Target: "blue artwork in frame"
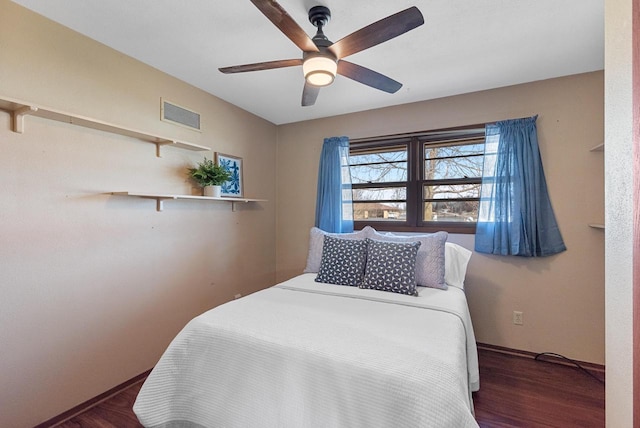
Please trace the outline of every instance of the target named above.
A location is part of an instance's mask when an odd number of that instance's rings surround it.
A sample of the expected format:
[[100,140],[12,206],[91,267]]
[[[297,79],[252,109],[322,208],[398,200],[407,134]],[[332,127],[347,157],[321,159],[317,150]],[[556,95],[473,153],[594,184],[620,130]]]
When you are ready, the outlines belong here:
[[221,197],[243,197],[242,159],[238,157],[219,153],[215,153],[216,164],[222,166],[231,173],[231,178],[221,185]]

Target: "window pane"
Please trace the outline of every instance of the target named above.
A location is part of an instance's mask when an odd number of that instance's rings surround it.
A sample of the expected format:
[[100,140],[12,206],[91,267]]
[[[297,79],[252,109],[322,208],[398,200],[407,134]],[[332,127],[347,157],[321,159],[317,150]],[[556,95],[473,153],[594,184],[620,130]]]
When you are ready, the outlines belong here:
[[475,184],[451,184],[430,186],[426,185],[423,188],[423,200],[434,199],[446,199],[469,198],[479,198],[481,185],[479,183]]
[[406,201],[406,187],[389,187],[385,188],[374,188],[360,189],[356,188],[352,190],[352,195],[353,201],[402,201]]
[[426,144],[424,145],[425,151],[425,158],[446,157],[452,157],[474,155],[480,155],[484,154],[484,142],[480,143],[472,143],[470,144],[434,147],[433,145]]
[[467,222],[477,222],[478,205],[478,201],[454,201],[425,202],[423,206],[423,221]]
[[363,203],[353,203],[354,217],[355,222],[364,220],[371,221],[406,221],[406,203],[385,203],[365,202]]
[[484,144],[473,144],[442,147],[435,147],[424,144],[424,151],[425,160],[424,169],[424,179],[428,180],[439,179],[445,179],[471,177],[480,177],[482,174],[483,162]]
[[390,182],[407,181],[407,149],[395,147],[387,150],[382,150],[371,153],[351,154],[349,162],[352,180],[352,183],[377,183]]

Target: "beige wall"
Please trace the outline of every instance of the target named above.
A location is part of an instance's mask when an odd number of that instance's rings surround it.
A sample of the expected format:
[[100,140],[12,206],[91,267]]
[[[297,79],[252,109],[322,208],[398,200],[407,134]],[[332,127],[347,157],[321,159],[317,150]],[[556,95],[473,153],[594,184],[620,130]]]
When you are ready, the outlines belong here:
[[[467,290],[476,333],[481,342],[534,351],[555,351],[585,361],[604,363],[604,233],[588,228],[586,223],[603,221],[603,155],[588,150],[603,140],[603,73],[594,73],[278,127],[21,8],[7,0],[0,0],[0,94],[200,144],[245,158],[245,191],[248,196],[269,199],[267,203],[243,206],[234,214],[226,203],[167,201],[163,213],[156,213],[153,201],[106,196],[112,190],[192,193],[184,174],[185,168],[202,158],[202,154],[167,148],[162,158],[155,158],[153,144],[32,117],[26,119],[26,132],[21,135],[10,132],[10,115],[0,111],[0,326],[0,427],[28,427],[49,418],[120,383],[151,367],[174,335],[191,317],[240,293],[246,294],[298,274],[305,265],[309,229],[314,220],[317,165],[323,137],[345,134],[355,138],[485,122],[538,114],[540,145],[554,207],[569,250],[556,257],[534,260],[474,255],[469,268]],[[160,96],[202,113],[202,134],[158,121]],[[512,310],[523,310],[526,324],[520,328],[511,324]],[[453,235],[450,239],[473,249],[473,235]]]
[[[605,5],[605,131],[605,149],[606,239],[606,349],[607,371],[606,398],[606,417],[607,427],[620,428],[633,426],[633,262],[634,255],[633,242],[633,154],[632,43],[632,0],[606,0]],[[635,397],[636,403],[640,397]]]
[[[603,155],[588,150],[603,141],[603,72],[596,72],[406,105],[281,126],[278,130],[277,219],[277,278],[282,280],[298,274],[305,266],[309,229],[314,223],[316,185],[318,159],[324,137],[343,135],[357,138],[489,122],[538,114],[538,135],[551,198],[568,251],[554,257],[531,259],[474,254],[468,268],[467,293],[477,339],[481,342],[535,352],[552,351],[583,361],[604,363],[604,233],[586,225],[603,221]],[[451,240],[473,249],[473,235],[451,235]],[[514,326],[511,319],[513,310],[524,311],[524,326]]]
[[[265,203],[241,205],[235,213],[227,202],[167,201],[163,213],[156,212],[154,201],[110,196],[104,192],[127,190],[167,193],[192,193],[185,175],[186,167],[212,154],[168,149],[157,159],[154,145],[128,138],[34,117],[26,118],[26,132],[21,135],[10,131],[10,115],[0,111],[0,427],[32,427],[152,367],[169,342],[191,317],[233,298],[236,293],[246,294],[275,283],[275,198],[276,126],[6,1],[0,0],[0,94],[130,127],[185,140],[244,158],[245,195],[270,200]],[[159,121],[160,96],[201,113],[203,133]]]

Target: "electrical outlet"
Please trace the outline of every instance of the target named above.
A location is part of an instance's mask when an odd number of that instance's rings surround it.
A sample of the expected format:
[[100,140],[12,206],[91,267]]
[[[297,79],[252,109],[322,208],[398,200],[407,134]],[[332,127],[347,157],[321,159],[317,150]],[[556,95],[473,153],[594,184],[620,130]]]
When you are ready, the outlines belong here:
[[513,311],[513,324],[516,325],[523,325],[523,312],[519,311]]
[[236,294],[234,297],[234,299],[238,299],[242,297],[242,295],[240,294]]

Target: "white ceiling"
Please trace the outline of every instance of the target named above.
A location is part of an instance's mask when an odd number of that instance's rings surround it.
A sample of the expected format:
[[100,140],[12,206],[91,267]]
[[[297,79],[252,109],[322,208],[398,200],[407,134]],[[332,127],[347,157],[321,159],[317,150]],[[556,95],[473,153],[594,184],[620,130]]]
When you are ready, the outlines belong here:
[[316,31],[307,18],[308,8],[319,4],[331,8],[332,18],[324,30],[329,39],[335,42],[362,27],[411,6],[417,6],[425,17],[425,24],[399,37],[349,57],[350,61],[377,71],[404,84],[396,94],[387,94],[338,75],[332,86],[322,89],[315,105],[310,107],[300,107],[304,79],[300,67],[227,75],[218,72],[219,67],[282,59],[301,58],[301,52],[248,0],[134,0],[13,0],[17,3],[274,123],[282,124],[412,102],[596,70],[604,69],[604,0],[348,0],[279,0],[280,4],[311,37]]

